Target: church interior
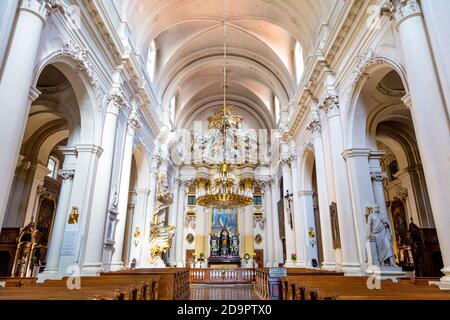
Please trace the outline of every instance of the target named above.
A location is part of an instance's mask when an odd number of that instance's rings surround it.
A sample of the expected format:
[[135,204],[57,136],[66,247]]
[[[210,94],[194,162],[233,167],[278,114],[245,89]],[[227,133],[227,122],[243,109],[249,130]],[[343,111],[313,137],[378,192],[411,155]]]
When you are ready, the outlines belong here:
[[450,2],[444,0],[5,0],[0,2],[0,100],[3,107],[0,126],[0,300],[450,300],[450,85]]

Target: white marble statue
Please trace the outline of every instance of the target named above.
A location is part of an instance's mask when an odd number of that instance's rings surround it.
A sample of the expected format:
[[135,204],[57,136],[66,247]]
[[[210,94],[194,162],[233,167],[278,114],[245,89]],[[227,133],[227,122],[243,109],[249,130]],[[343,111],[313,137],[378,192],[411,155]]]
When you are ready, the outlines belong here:
[[395,257],[392,244],[392,234],[389,222],[384,219],[381,215],[377,206],[368,209],[367,216],[367,236],[368,240],[375,242],[376,248],[376,254],[378,258],[378,261],[381,266],[396,266]]

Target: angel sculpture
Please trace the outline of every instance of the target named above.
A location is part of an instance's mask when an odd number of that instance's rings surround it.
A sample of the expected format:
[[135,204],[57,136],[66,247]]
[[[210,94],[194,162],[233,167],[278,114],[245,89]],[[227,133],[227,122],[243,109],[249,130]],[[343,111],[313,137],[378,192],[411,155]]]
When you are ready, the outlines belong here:
[[150,248],[149,261],[153,268],[164,268],[165,264],[161,256],[170,249],[172,244],[172,239],[175,232],[176,226],[167,226],[163,227],[158,225],[152,224],[150,232]]

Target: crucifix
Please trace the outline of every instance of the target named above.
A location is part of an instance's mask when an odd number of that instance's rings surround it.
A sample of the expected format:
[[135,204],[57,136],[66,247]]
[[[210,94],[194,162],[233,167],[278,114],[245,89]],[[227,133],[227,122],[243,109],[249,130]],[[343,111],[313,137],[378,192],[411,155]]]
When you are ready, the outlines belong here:
[[293,228],[292,209],[292,206],[291,206],[293,194],[290,194],[288,189],[287,191],[286,189],[286,193],[285,197],[284,197],[287,203],[287,207],[288,211],[289,223],[292,230]]

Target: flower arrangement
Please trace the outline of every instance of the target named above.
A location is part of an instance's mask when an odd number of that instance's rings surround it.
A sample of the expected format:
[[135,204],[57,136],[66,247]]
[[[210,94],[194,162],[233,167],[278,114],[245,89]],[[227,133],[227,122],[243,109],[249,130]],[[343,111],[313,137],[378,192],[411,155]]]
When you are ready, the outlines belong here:
[[296,261],[297,259],[297,255],[294,253],[291,254],[291,259],[292,261]]
[[198,261],[204,261],[205,255],[202,253],[200,253],[199,256]]

